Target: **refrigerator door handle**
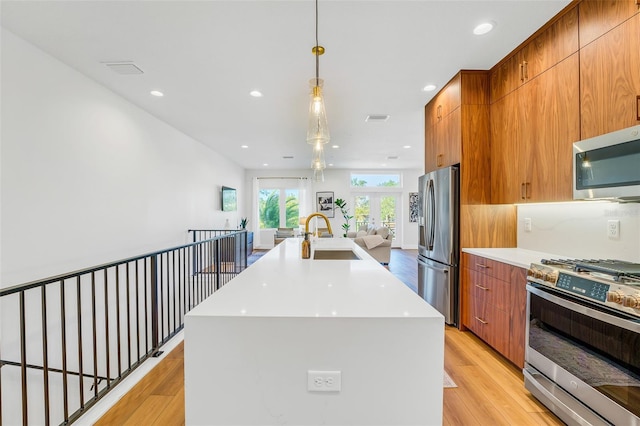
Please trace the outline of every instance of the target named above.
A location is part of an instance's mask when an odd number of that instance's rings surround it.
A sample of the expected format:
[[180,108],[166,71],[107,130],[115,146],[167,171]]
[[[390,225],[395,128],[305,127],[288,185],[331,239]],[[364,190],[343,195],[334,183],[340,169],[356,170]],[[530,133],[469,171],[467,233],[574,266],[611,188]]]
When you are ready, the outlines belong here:
[[428,208],[429,214],[429,232],[427,244],[428,244],[428,250],[433,250],[435,241],[435,223],[436,217],[435,194],[434,181],[429,179],[428,190],[428,196],[429,204]]

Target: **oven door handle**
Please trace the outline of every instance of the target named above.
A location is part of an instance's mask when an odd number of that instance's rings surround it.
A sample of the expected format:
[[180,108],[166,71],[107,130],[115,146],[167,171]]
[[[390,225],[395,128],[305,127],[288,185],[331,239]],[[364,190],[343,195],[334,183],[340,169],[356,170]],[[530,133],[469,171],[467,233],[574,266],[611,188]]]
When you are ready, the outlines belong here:
[[636,333],[640,333],[640,320],[633,318],[623,318],[606,313],[571,301],[553,294],[529,283],[527,283],[526,288],[528,292],[556,304],[566,308],[572,311],[577,312],[596,319],[625,329]]

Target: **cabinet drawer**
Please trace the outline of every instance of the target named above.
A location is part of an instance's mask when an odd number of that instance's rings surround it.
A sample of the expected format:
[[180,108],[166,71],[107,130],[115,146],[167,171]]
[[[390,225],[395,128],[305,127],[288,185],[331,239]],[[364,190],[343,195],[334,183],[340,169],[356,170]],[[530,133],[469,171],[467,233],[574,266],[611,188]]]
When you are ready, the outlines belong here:
[[509,313],[489,304],[483,303],[478,299],[473,305],[469,328],[479,337],[502,354],[507,356],[509,352]]
[[474,270],[495,278],[505,281],[510,281],[511,270],[512,266],[504,263],[483,257],[467,253],[463,253],[462,260],[462,267],[467,267]]
[[502,310],[508,310],[510,294],[511,293],[509,283],[500,280],[472,270],[469,275],[470,283],[469,283],[471,292],[474,299],[482,300],[486,303],[494,306]]

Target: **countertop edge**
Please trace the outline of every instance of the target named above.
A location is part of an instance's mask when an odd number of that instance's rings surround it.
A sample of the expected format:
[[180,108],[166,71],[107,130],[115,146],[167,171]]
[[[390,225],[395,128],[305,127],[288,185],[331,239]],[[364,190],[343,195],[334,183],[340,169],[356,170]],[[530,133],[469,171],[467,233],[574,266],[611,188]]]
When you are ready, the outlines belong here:
[[462,252],[483,257],[514,266],[525,269],[529,268],[531,263],[538,262],[542,259],[547,258],[561,258],[566,257],[550,253],[536,251],[520,248],[462,248]]

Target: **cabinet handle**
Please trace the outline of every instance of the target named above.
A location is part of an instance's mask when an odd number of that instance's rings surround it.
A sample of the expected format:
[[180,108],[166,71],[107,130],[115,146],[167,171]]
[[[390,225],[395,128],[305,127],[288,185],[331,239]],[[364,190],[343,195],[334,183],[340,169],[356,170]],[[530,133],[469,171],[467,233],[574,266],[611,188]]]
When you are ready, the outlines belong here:
[[442,167],[443,165],[443,160],[442,162],[443,156],[443,154],[439,154],[438,156],[437,154],[437,167]]
[[521,186],[521,199],[524,200],[526,199],[526,194],[525,183],[522,183]]
[[519,78],[521,82],[524,82],[523,64],[524,63],[520,63],[519,66]]
[[476,284],[475,286],[485,291],[489,291],[489,288]]
[[437,118],[439,121],[442,117],[442,105],[438,105],[437,108]]
[[477,317],[475,317],[475,319],[483,324],[485,324],[485,325],[489,323],[485,321],[484,321],[481,319]]
[[489,267],[489,266],[482,264],[476,263],[476,266],[484,269],[488,269]]
[[527,61],[523,61],[523,81],[528,79],[528,63]]
[[525,197],[526,199],[530,199],[531,198],[530,191],[530,186],[531,186],[530,182],[526,182],[525,185]]
[[[636,104],[637,110],[637,120],[640,121],[640,95],[638,95],[637,98],[637,106]],[[640,8],[640,3],[638,3],[638,4]],[[639,2],[640,2],[640,0],[636,0]]]

